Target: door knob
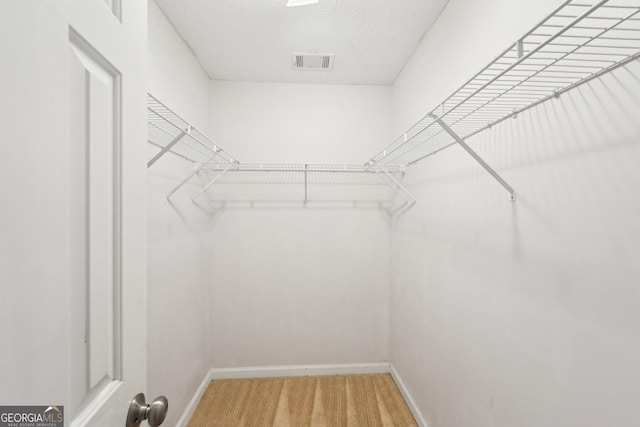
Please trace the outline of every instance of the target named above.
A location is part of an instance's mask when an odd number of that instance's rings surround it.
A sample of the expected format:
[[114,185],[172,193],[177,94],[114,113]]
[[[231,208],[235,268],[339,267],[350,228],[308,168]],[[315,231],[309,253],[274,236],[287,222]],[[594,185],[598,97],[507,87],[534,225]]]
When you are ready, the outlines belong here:
[[162,424],[166,417],[168,409],[168,399],[163,396],[157,397],[154,401],[149,404],[146,404],[144,393],[139,393],[132,400],[127,414],[126,427],[138,427],[146,419],[151,427],[157,427]]

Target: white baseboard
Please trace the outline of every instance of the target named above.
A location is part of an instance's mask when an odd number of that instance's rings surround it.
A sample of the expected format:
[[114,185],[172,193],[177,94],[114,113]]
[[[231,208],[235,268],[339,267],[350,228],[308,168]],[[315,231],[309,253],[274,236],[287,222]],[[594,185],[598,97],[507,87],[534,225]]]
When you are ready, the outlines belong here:
[[209,385],[212,379],[212,373],[210,370],[205,376],[202,382],[194,394],[194,395],[185,409],[182,414],[175,427],[186,427],[189,421],[196,409],[198,405]]
[[420,427],[428,427],[428,425],[424,419],[414,400],[396,369],[393,364],[390,364],[390,372],[400,391],[404,398],[416,421]]
[[215,368],[211,370],[211,379],[259,378],[270,377],[318,376],[323,375],[373,374],[376,373],[390,373],[390,366],[388,362],[381,363],[346,364],[324,365],[309,365],[275,366],[253,367],[229,368]]

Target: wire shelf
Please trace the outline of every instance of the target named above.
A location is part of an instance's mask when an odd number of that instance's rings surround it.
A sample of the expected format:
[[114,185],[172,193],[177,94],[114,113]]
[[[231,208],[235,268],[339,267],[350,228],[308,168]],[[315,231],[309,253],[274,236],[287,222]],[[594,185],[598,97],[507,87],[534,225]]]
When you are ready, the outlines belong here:
[[209,164],[199,172],[204,188],[193,197],[194,201],[201,197],[215,203],[236,204],[274,203],[337,204],[359,207],[378,207],[393,213],[416,202],[400,189],[405,170],[404,166],[392,165],[384,168],[368,168],[363,165],[307,164],[256,164],[240,163],[237,168],[230,169],[224,164]]
[[415,205],[415,201],[401,184],[406,166],[396,165],[375,166],[336,164],[263,164],[241,163],[201,132],[195,128],[154,97],[148,93],[148,142],[158,148],[157,153],[148,161],[148,168],[166,153],[171,153],[194,163],[194,169],[167,195],[168,199],[188,182],[198,176],[203,187],[192,197],[192,201],[204,196],[214,203],[252,203],[263,202],[274,203],[293,202],[331,204],[348,204],[355,207],[376,206],[394,215]]
[[191,162],[202,164],[215,161],[233,164],[238,163],[229,153],[196,128],[192,126],[169,108],[150,94],[147,94],[147,120],[148,142],[159,150],[148,162],[148,168],[152,165],[163,155],[169,152]]
[[369,160],[366,165],[397,164],[411,165],[458,142],[452,135],[457,135],[464,140],[502,121],[615,69],[640,57],[640,5],[638,0],[606,0],[600,1],[570,0],[563,3],[547,17],[420,120]]

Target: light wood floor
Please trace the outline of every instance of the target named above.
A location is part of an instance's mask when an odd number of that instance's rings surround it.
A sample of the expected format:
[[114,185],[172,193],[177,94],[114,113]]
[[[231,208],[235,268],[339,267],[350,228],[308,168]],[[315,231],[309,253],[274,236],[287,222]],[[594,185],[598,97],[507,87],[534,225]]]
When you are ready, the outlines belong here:
[[387,374],[351,375],[225,380],[216,380],[211,383],[188,425],[190,427],[211,427],[215,426],[234,427],[271,427],[356,427],[417,426],[408,408],[391,376]]

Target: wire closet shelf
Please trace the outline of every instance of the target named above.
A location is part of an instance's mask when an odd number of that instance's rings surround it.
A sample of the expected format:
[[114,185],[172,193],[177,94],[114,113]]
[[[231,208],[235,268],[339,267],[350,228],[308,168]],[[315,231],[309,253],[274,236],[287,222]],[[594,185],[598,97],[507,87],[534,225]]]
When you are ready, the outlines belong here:
[[149,93],[147,99],[147,125],[148,143],[156,147],[159,151],[146,163],[149,168],[165,154],[169,152],[191,162],[203,164],[213,161],[222,162],[232,166],[237,165],[238,161],[219,145],[214,142],[202,132],[193,126]]
[[393,215],[408,207],[412,206],[415,201],[404,189],[401,184],[405,171],[405,166],[395,165],[367,169],[364,165],[332,164],[275,164],[241,163],[238,168],[229,169],[223,164],[207,164],[199,174],[203,184],[202,189],[192,197],[194,201],[204,196],[210,202],[227,206],[270,206],[274,204],[302,205],[310,207],[327,207],[344,206],[360,208],[380,208]]
[[455,144],[459,144],[509,192],[511,201],[516,199],[514,189],[476,153],[466,144],[467,139],[503,121],[626,64],[640,58],[640,0],[567,0],[421,119],[362,165],[246,164],[242,163],[151,95],[148,95],[148,142],[158,149],[148,163],[149,167],[166,153],[172,153],[194,163],[194,171],[168,194],[168,198],[198,174],[202,188],[192,197],[193,201],[205,195],[213,202],[301,201],[306,205],[312,201],[328,202],[375,203],[393,215],[404,212],[415,204],[415,200],[402,184],[406,168]]
[[380,208],[393,216],[413,206],[416,202],[401,184],[406,169],[405,165],[382,165],[374,167],[344,164],[267,164],[241,163],[224,149],[149,93],[147,110],[148,142],[155,147],[154,154],[146,166],[150,167],[166,154],[170,153],[193,163],[193,170],[176,186],[167,195],[168,200],[190,181],[199,181],[200,187],[190,198],[195,204],[209,203],[215,206],[263,206],[277,204],[299,204],[316,207],[329,206],[346,206],[358,208]]
[[606,0],[600,1],[570,0],[564,2],[542,21],[416,123],[385,147],[367,162],[367,166],[390,164],[412,165],[458,142],[514,196],[513,190],[465,144],[464,140],[492,126],[628,63],[640,57],[640,2],[636,0]]

